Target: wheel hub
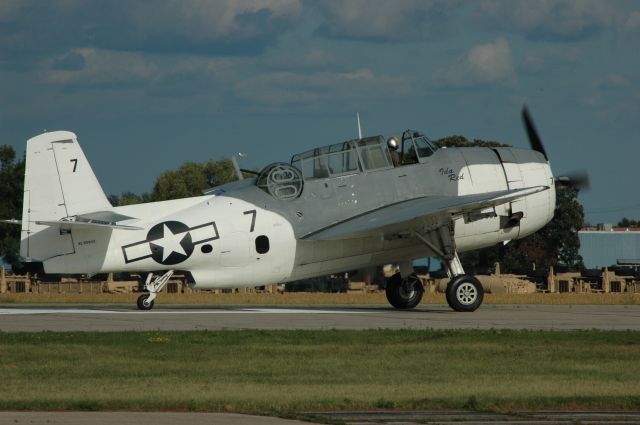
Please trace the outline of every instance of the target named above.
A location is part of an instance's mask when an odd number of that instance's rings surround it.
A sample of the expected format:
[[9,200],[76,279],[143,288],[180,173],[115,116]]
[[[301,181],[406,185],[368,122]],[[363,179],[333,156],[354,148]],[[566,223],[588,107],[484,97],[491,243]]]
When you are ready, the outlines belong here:
[[458,288],[456,292],[456,296],[459,302],[465,305],[469,305],[474,303],[478,296],[478,292],[473,284],[468,282],[463,282]]
[[404,281],[400,287],[400,291],[399,292],[402,298],[406,299],[410,299],[414,296],[416,292],[415,288],[415,284],[416,283],[408,281]]

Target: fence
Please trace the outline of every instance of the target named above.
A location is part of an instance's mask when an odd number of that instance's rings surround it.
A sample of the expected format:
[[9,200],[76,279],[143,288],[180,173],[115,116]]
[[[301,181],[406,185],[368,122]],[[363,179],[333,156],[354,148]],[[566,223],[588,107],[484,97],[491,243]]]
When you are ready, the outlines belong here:
[[[32,275],[12,275],[7,273],[4,268],[0,268],[0,294],[9,293],[58,294],[76,293],[83,294],[116,293],[128,293],[143,291],[143,278],[138,275],[131,275],[128,280],[114,280],[110,273],[105,281],[95,281],[73,277],[64,277],[57,281],[46,281]],[[555,273],[551,267],[545,283],[539,283],[537,291],[541,292],[560,293],[640,293],[640,282],[635,276],[619,276],[605,268],[601,275],[597,277],[582,276],[578,273]],[[488,276],[478,276],[486,291],[493,293],[529,293],[536,292],[536,284],[526,276],[501,274],[498,266],[495,274]],[[162,292],[183,293],[200,292],[200,290],[193,290],[188,284],[185,276],[174,275]],[[228,292],[251,293],[261,292],[274,293],[283,291],[285,286],[272,284],[254,288],[226,289],[209,290],[215,293]],[[444,292],[449,279],[434,279],[426,275],[420,275],[427,291],[432,292]],[[374,292],[382,289],[377,285],[368,285],[364,282],[346,282],[344,286],[348,292]]]

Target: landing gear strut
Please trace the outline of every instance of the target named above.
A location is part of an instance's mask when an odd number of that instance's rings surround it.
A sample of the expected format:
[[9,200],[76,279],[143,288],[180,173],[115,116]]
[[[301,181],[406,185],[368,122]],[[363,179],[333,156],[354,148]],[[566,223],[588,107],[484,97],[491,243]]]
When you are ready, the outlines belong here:
[[448,260],[445,259],[446,263],[447,272],[451,279],[448,284],[446,290],[446,298],[447,302],[452,309],[459,312],[470,312],[474,311],[482,304],[484,293],[482,285],[476,277],[465,274],[462,266],[456,252],[454,252],[452,258]]
[[450,279],[446,289],[446,301],[453,310],[461,312],[470,312],[474,311],[482,304],[484,293],[482,285],[476,277],[466,274],[458,257],[453,236],[453,230],[452,226],[443,226],[438,229],[438,235],[441,242],[442,249],[427,236],[433,235],[424,236],[416,232],[413,235],[434,251],[443,261]]
[[140,310],[151,310],[154,305],[154,301],[158,293],[162,291],[162,290],[173,274],[174,270],[169,270],[162,275],[155,278],[153,282],[150,281],[153,277],[153,273],[149,273],[146,280],[144,290],[149,292],[139,296],[137,300],[137,305]]

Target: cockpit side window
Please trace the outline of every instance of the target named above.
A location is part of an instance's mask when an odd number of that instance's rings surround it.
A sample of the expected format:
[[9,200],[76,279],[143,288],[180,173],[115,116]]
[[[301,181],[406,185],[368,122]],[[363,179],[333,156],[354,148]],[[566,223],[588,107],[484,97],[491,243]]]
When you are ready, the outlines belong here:
[[430,156],[439,148],[422,133],[411,130],[407,130],[403,133],[402,138],[401,163],[404,164],[410,164],[417,163],[419,158],[425,158]]
[[301,170],[305,180],[324,178],[341,175],[356,173],[360,171],[357,154],[353,143],[346,142],[315,149],[299,155],[295,155],[290,163]]
[[417,149],[418,156],[422,158],[431,156],[436,150],[433,144],[427,139],[423,136],[416,139],[414,139],[415,145]]
[[356,172],[358,171],[357,161],[357,157],[354,150],[347,150],[340,152],[332,153],[328,155],[328,163],[329,171],[331,175],[337,175]]
[[366,170],[371,170],[385,168],[392,166],[389,153],[384,144],[384,140],[381,135],[375,137],[365,138],[358,141],[358,149],[363,162],[363,165]]
[[413,141],[412,139],[406,139],[402,141],[401,163],[404,165],[409,164],[413,164],[418,162],[418,158],[416,152]]

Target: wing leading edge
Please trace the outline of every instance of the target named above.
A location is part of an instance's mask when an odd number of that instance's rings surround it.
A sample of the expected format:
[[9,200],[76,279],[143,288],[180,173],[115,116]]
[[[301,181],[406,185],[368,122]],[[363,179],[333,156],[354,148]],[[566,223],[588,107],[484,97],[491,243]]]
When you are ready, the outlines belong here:
[[300,239],[311,240],[347,239],[355,237],[370,231],[388,226],[401,224],[432,215],[441,214],[457,214],[499,205],[524,196],[547,190],[549,186],[536,186],[527,188],[497,191],[478,194],[458,196],[432,196],[419,198],[386,206],[335,224],[320,230],[305,235]]

